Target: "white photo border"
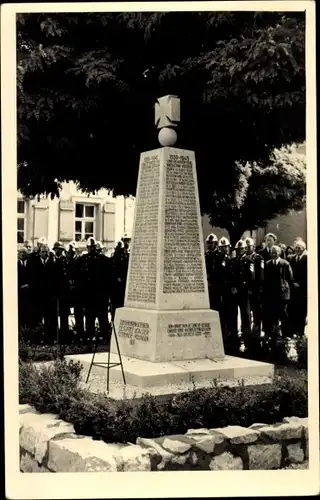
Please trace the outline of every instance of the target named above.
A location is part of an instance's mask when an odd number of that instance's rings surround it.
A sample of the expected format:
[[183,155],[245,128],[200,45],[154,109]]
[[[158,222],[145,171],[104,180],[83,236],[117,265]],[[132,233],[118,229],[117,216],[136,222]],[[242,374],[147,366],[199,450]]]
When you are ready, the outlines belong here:
[[[316,111],[315,2],[311,0],[301,1],[239,1],[213,2],[127,2],[37,3],[5,4],[1,6],[1,61],[2,141],[2,213],[4,352],[5,441],[5,466],[6,496],[11,499],[94,498],[135,498],[257,496],[286,496],[311,495],[319,493],[319,397],[318,364],[318,323],[317,202]],[[151,472],[126,472],[125,478],[117,473],[70,473],[60,474],[40,473],[25,474],[19,472],[18,356],[18,340],[16,254],[17,146],[16,102],[16,13],[49,12],[163,11],[306,11],[306,137],[307,173],[308,293],[308,315],[309,347],[308,352],[309,428],[309,470],[245,471],[220,471],[213,475],[207,471]]]

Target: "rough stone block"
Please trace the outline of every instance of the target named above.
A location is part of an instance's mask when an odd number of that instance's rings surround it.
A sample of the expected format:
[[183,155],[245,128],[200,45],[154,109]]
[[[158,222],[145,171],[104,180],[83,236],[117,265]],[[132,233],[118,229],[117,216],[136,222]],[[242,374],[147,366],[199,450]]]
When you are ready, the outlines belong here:
[[142,438],[138,437],[136,443],[138,445],[142,447],[146,448],[150,450],[151,465],[151,470],[156,470],[160,471],[180,469],[191,459],[190,453],[186,453],[182,455],[176,455],[173,453],[169,452],[162,447],[162,443],[168,438],[158,438],[154,439]]
[[191,444],[189,444],[177,439],[171,439],[170,437],[166,437],[168,438],[165,438],[162,444],[162,447],[166,450],[174,454],[183,454],[190,450],[191,448]]
[[47,444],[49,440],[61,434],[74,433],[74,426],[62,420],[58,419],[56,415],[48,414],[39,414],[27,413],[19,416],[22,422],[22,426],[20,434],[20,446],[30,453],[34,455],[35,460],[41,463],[47,451]]
[[210,430],[205,428],[200,428],[198,429],[191,429],[187,431],[186,436],[201,435],[206,435],[210,434]]
[[122,467],[121,453],[122,445],[107,444],[102,441],[95,441],[90,438],[81,436],[76,436],[58,440],[50,440],[48,450],[48,468],[55,472],[107,472],[105,471],[115,472]]
[[46,467],[42,466],[40,466],[36,460],[27,452],[23,452],[21,456],[20,461],[20,471],[25,473],[40,472],[51,472]]
[[140,447],[136,445],[130,445],[122,448],[121,453],[121,459],[123,464],[121,470],[130,472],[135,471],[151,471],[151,461],[150,454],[147,450]]
[[282,424],[275,424],[271,426],[267,426],[260,429],[260,435],[262,438],[266,437],[275,441],[278,441],[294,439],[300,439],[302,435],[302,429],[303,429],[302,425],[295,423],[284,423]]
[[255,442],[258,439],[259,433],[251,429],[249,429],[239,426],[228,426],[224,428],[215,429],[223,435],[224,435],[226,439],[230,440],[230,444],[246,444]]
[[267,470],[280,468],[281,460],[281,444],[269,444],[267,445],[249,445],[247,449],[249,458],[249,470]]
[[209,469],[212,470],[242,470],[243,468],[243,463],[241,458],[239,457],[235,457],[229,452],[225,452],[220,455],[217,456],[212,459],[209,465]]
[[225,441],[225,437],[220,433],[212,430],[209,435],[204,434],[202,435],[191,435],[193,442],[193,448],[203,451],[206,453],[210,454],[214,452],[217,445],[221,445]]
[[299,442],[294,444],[291,444],[287,445],[287,450],[288,454],[287,459],[289,463],[293,463],[295,464],[302,463],[304,460],[304,453]]
[[285,417],[283,420],[284,423],[291,423],[295,424],[302,425],[303,428],[305,433],[305,437],[308,438],[308,417],[300,418],[301,417],[296,417],[292,416],[294,417]]
[[255,423],[250,426],[249,425],[249,429],[256,430],[258,430],[262,428],[263,427],[268,426],[268,424],[260,423]]

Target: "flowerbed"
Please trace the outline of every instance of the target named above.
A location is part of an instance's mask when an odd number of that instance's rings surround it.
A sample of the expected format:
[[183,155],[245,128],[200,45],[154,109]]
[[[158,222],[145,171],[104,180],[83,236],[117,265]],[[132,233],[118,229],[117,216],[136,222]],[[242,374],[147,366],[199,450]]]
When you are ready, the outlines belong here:
[[76,433],[109,443],[135,443],[138,438],[151,438],[174,434],[184,434],[190,429],[225,427],[231,425],[247,427],[257,422],[272,424],[290,415],[298,417],[306,417],[308,413],[307,406],[307,373],[303,370],[294,372],[290,376],[284,373],[275,377],[272,384],[255,387],[240,385],[232,388],[216,386],[213,381],[213,388],[199,389],[166,398],[160,398],[146,395],[138,399],[117,401],[111,399],[104,395],[92,394],[80,387],[81,364],[57,359],[50,365],[37,368],[30,362],[20,362],[19,385],[20,403],[30,403],[38,412],[55,414],[61,419],[73,425]]

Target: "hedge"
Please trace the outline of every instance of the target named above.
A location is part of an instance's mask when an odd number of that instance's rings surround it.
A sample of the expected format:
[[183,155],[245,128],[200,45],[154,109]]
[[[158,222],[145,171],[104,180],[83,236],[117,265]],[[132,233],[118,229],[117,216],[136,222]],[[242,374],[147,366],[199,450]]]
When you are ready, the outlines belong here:
[[232,425],[239,425],[247,427],[254,423],[275,423],[287,416],[307,417],[307,407],[307,371],[293,371],[291,375],[285,373],[275,376],[272,384],[248,387],[243,384],[232,388],[219,386],[213,382],[212,388],[198,389],[166,398],[155,397],[147,394],[140,398],[129,400],[115,401],[103,394],[95,395],[82,388],[80,384],[82,365],[78,362],[57,360],[47,365],[36,367],[31,362],[20,362],[19,387],[20,403],[29,403],[42,413],[48,412],[58,414],[60,418],[74,425],[76,433],[89,436],[108,443],[125,442],[135,443],[137,437],[156,437],[172,434],[181,434],[192,428],[214,428]]

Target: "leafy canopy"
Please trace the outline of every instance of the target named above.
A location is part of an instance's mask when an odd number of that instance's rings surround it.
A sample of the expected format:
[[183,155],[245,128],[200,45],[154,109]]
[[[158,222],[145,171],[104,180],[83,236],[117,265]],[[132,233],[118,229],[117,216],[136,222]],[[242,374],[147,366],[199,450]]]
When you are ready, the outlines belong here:
[[[82,190],[91,192],[104,187],[116,194],[135,194],[140,152],[158,147],[157,131],[154,125],[153,106],[157,98],[168,93],[178,95],[181,100],[181,122],[178,147],[195,150],[202,212],[212,214],[215,224],[239,223],[245,218],[249,227],[295,204],[298,196],[292,197],[292,191],[299,183],[298,193],[303,191],[304,179],[291,164],[288,172],[282,162],[272,163],[274,149],[305,140],[305,98],[304,13],[254,12],[174,12],[144,13],[128,13],[24,14],[17,17],[18,59],[17,74],[18,110],[18,185],[24,194],[32,196],[42,193],[56,195],[62,181],[74,180]],[[247,181],[250,189],[243,188]]]

